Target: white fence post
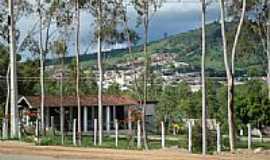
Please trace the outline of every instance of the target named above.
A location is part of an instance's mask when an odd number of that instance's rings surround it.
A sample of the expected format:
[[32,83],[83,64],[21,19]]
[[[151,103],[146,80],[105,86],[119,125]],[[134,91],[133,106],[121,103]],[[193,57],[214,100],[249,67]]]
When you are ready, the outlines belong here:
[[165,147],[165,130],[164,123],[162,120],[161,125],[161,144],[163,150]]
[[137,123],[137,148],[140,149],[141,147],[141,129],[140,120],[138,120]]
[[118,127],[119,129],[118,125],[118,121],[119,120],[115,119],[115,146],[118,147]]
[[35,128],[35,134],[37,138],[39,135],[38,136],[39,132],[39,124],[37,123],[39,123],[38,119],[36,119]]
[[247,124],[248,130],[248,149],[251,149],[252,142],[252,138],[251,131],[252,133],[251,128],[251,124]]
[[73,121],[73,145],[76,146],[77,145],[76,138],[76,132],[77,126],[76,128],[77,121],[75,118]]
[[190,120],[188,122],[188,132],[189,130],[188,135],[188,150],[191,154],[192,150],[192,124]]
[[221,134],[220,127],[220,123],[217,123],[216,129],[217,131],[217,153],[220,153],[221,151]]
[[96,147],[97,143],[97,119],[94,119],[94,144]]

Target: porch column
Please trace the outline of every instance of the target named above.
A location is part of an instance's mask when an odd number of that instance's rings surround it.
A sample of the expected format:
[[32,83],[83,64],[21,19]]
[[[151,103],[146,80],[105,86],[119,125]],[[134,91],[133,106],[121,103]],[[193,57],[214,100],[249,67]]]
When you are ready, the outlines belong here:
[[29,124],[30,120],[30,117],[27,113],[26,118],[26,126],[27,126],[31,125]]
[[106,106],[106,130],[109,134],[110,130],[110,106]]
[[132,112],[131,107],[128,107],[128,129],[130,135],[132,132]]
[[116,114],[116,106],[113,106],[113,119],[117,119]]
[[84,132],[87,132],[88,130],[88,107],[84,107]]
[[91,120],[94,120],[95,118],[95,107],[93,105],[91,108]]
[[69,125],[69,130],[72,131],[73,125],[73,120],[74,116],[73,118],[74,114],[74,108],[73,107],[69,107],[69,123],[68,127]]
[[95,106],[92,106],[91,109],[91,119],[90,117],[91,121],[92,126],[90,127],[94,127],[95,111]]
[[49,126],[50,112],[50,108],[48,107],[46,107],[46,113],[45,117],[46,115],[45,120],[46,125],[45,125],[47,130],[48,128],[49,130]]

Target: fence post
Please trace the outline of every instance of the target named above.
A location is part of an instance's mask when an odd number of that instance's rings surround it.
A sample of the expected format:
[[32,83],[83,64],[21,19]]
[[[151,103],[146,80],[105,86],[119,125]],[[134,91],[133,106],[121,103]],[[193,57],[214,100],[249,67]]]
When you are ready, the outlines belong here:
[[97,119],[94,119],[94,144],[96,147],[97,143]]
[[161,144],[163,150],[165,147],[165,130],[164,123],[162,120],[161,125]]
[[247,124],[248,130],[248,149],[251,149],[252,141],[251,128],[251,124]]
[[115,146],[118,147],[118,127],[119,129],[118,125],[118,121],[119,120],[115,119]]
[[141,129],[140,120],[138,120],[137,123],[137,148],[140,149],[141,147]]
[[73,145],[76,146],[77,145],[76,138],[76,132],[77,126],[76,128],[77,121],[75,118],[73,121]]
[[190,119],[188,122],[188,132],[189,130],[188,135],[188,150],[191,154],[192,150],[192,125]]
[[37,138],[39,135],[38,136],[39,132],[39,123],[38,125],[39,122],[37,118],[36,120],[35,123],[36,121],[35,126],[35,134]]
[[217,153],[220,153],[221,151],[221,134],[220,127],[220,123],[217,123],[216,129],[217,131]]

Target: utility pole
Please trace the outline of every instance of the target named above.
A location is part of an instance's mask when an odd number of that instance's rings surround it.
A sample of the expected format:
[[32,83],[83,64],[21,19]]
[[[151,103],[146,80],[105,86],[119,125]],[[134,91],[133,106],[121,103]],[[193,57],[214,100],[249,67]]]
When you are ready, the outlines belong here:
[[9,41],[10,61],[10,93],[11,99],[10,104],[11,110],[10,108],[11,116],[10,114],[11,120],[10,119],[11,126],[11,135],[10,133],[11,138],[17,138],[18,127],[17,124],[17,81],[16,62],[16,47],[15,30],[14,11],[14,2],[13,0],[9,0],[8,2],[9,12],[8,20],[9,28]]

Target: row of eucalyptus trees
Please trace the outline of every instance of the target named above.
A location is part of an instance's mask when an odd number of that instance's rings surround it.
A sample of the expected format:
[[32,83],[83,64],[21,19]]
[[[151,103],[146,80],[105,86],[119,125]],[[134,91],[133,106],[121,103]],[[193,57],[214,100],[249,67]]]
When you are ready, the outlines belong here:
[[[41,132],[45,134],[44,106],[45,100],[44,62],[48,54],[53,52],[58,55],[61,60],[61,86],[63,85],[64,67],[64,59],[67,53],[68,48],[67,41],[71,38],[68,38],[69,27],[74,28],[75,37],[73,41],[75,42],[76,66],[76,93],[78,109],[78,145],[81,145],[81,115],[80,92],[80,54],[82,54],[80,43],[80,28],[81,20],[80,13],[82,10],[87,11],[95,18],[94,43],[96,44],[97,58],[97,64],[99,76],[98,81],[98,127],[99,145],[102,145],[103,130],[102,114],[103,74],[102,49],[105,44],[112,44],[116,42],[127,42],[129,54],[132,55],[132,45],[135,40],[134,35],[134,31],[130,29],[128,24],[127,9],[126,7],[127,1],[122,0],[36,0],[36,11],[31,11],[37,13],[39,21],[38,23],[38,40],[30,36],[26,36],[33,41],[38,41],[38,50],[40,65],[40,88],[41,102],[40,106]],[[237,47],[245,18],[249,22],[246,12],[254,10],[256,7],[261,9],[257,11],[254,26],[255,30],[259,32],[264,50],[267,54],[268,62],[268,74],[269,98],[270,100],[270,47],[269,43],[270,39],[269,4],[268,0],[234,0],[224,2],[224,0],[218,0],[220,5],[221,31],[223,42],[223,49],[224,61],[227,79],[228,95],[228,116],[230,149],[234,152],[236,133],[235,129],[234,96],[235,62]],[[143,40],[145,63],[144,63],[143,86],[143,94],[140,95],[137,87],[138,96],[141,102],[142,115],[141,119],[142,123],[142,133],[144,148],[148,150],[147,136],[145,122],[145,110],[147,99],[150,58],[150,54],[148,50],[149,32],[150,19],[166,0],[130,0],[138,15],[138,23],[142,24],[144,29],[144,35]],[[9,40],[10,62],[7,73],[8,77],[10,76],[10,81],[7,94],[7,100],[5,110],[5,122],[7,127],[8,121],[8,104],[10,104],[10,124],[11,138],[16,138],[18,131],[17,124],[18,120],[17,113],[17,88],[16,65],[16,53],[20,50],[16,50],[16,27],[15,29],[16,20],[14,12],[14,0],[8,0],[8,12]],[[205,59],[207,51],[206,40],[206,12],[208,1],[204,0],[200,0],[201,9],[202,45],[201,65],[202,87],[202,149],[203,154],[207,154],[207,105],[206,80],[205,71],[206,63]],[[239,22],[230,52],[229,50],[225,24],[226,20],[226,10],[232,11]],[[63,87],[60,87],[61,105],[60,114],[62,141],[64,144],[64,121],[63,94]],[[51,29],[54,23],[63,34],[57,35],[60,40],[53,38]],[[122,30],[119,26],[124,26]],[[8,127],[5,128],[7,133]],[[231,59],[227,58],[231,55]],[[137,81],[134,85],[137,86]]]

